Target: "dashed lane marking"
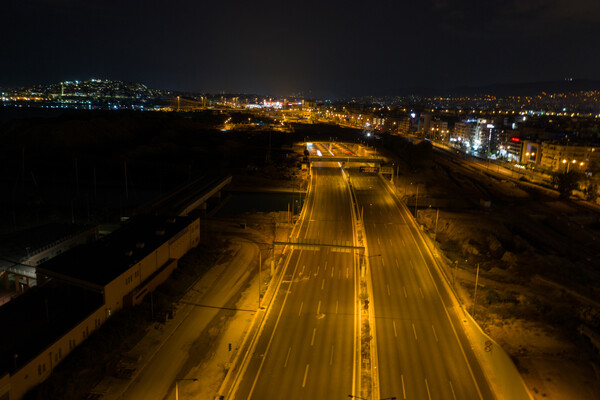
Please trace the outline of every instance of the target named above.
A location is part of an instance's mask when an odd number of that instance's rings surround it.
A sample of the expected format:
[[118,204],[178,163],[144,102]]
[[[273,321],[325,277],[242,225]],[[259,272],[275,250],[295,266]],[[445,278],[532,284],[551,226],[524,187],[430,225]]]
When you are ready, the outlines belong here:
[[454,390],[453,386],[451,381],[449,381],[450,388],[452,393],[453,397],[454,400],[457,400]]
[[302,388],[304,388],[306,384],[307,377],[309,368],[309,364],[307,364],[305,370],[304,376],[302,384]]
[[284,368],[286,368],[288,363],[289,356],[291,351],[291,346],[288,350],[285,361],[284,366]]
[[406,399],[406,393],[404,380],[403,375],[401,375],[402,387],[403,394],[403,398]]
[[331,366],[333,361],[334,347],[334,345],[332,345],[331,348],[330,356],[330,360],[329,365]]
[[428,395],[429,400],[431,400],[431,396],[429,387],[428,382],[426,377],[425,379],[425,383]]

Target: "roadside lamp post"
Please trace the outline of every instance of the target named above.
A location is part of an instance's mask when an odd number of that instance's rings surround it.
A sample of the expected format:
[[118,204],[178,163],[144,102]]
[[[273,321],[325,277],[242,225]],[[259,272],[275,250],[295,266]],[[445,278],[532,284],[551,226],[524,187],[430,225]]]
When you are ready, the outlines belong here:
[[479,275],[479,262],[477,265],[477,269],[476,276],[474,293],[473,300],[473,311],[472,309],[473,315],[475,315],[477,299],[477,291]]
[[418,218],[417,214],[418,210],[418,203],[419,187],[417,182],[416,187],[416,191],[415,208],[415,220],[419,219]]
[[259,255],[258,274],[259,278],[258,287],[258,306],[259,310],[261,307],[260,303],[261,297],[261,281],[262,281],[261,277],[262,261],[262,257],[260,249],[259,250]]
[[175,384],[176,382],[175,391],[175,400],[179,400],[178,383],[181,381],[198,381],[198,379],[196,378],[184,378],[180,379],[176,379]]

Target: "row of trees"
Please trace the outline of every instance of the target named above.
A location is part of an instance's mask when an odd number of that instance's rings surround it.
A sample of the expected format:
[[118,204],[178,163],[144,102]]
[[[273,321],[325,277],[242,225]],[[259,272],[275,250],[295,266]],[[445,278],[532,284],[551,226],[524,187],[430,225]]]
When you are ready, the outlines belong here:
[[[573,171],[562,173],[555,173],[552,178],[552,184],[559,192],[561,198],[569,198],[573,191],[580,188],[580,184],[585,178],[583,174]],[[583,190],[586,200],[595,202],[598,197],[598,185],[594,183],[589,183]]]

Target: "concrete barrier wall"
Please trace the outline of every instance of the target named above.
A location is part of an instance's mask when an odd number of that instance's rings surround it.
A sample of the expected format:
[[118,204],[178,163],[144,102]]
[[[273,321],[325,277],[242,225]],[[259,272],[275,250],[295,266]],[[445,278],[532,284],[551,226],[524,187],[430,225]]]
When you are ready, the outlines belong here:
[[531,400],[533,399],[514,363],[504,349],[485,333],[468,312],[463,311],[467,326],[466,333],[475,354],[494,392],[499,400]]

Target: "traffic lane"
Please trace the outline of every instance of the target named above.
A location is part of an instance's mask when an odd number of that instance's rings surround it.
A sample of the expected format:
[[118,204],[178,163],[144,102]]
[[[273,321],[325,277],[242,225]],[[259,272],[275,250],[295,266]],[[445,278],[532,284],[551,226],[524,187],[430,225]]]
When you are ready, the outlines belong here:
[[[441,313],[444,305],[439,304],[439,298],[435,292],[435,288],[431,288],[428,284],[429,277],[420,275],[427,272],[422,268],[412,266],[418,263],[418,255],[411,255],[410,267],[403,270],[409,272],[399,279],[406,283],[401,291],[391,288],[392,292],[408,293],[408,304],[413,306],[402,310],[402,314],[410,319],[410,326],[406,327],[409,333],[412,327],[412,335],[417,340],[424,337],[425,346],[421,363],[426,363],[437,354],[445,354],[445,360],[459,360],[463,358],[460,353],[448,351],[454,349],[459,350],[456,345],[451,343],[444,346],[439,343],[439,336],[436,332],[441,332],[443,338],[447,338],[446,332],[451,335],[449,323],[446,316]],[[429,390],[428,395],[435,392],[438,385],[446,392],[441,396],[454,396],[455,387],[459,386],[458,392],[462,391],[464,381],[469,381],[468,368],[464,371],[467,375],[459,379],[459,383],[453,382],[451,371],[456,371],[455,365],[443,369],[439,366],[444,364],[436,362],[425,368],[430,376],[418,377],[416,381],[422,383],[425,378],[429,381],[425,388]],[[399,280],[389,276],[385,276],[385,282],[395,282]],[[382,293],[384,289],[380,287],[379,294],[386,298]],[[479,396],[471,391],[470,396]],[[380,315],[379,306],[376,315]],[[384,274],[389,270],[383,270]],[[401,259],[406,257],[400,255]],[[432,357],[426,355],[431,353]],[[380,304],[376,300],[376,305]]]
[[[412,311],[408,311],[411,317],[410,328],[412,328],[412,334],[417,342],[418,338],[418,331],[423,331],[426,338],[422,341],[428,342],[427,347],[434,348],[434,342],[439,344],[439,339],[435,327],[434,321],[443,321],[448,319],[439,314],[440,308],[438,304],[435,304],[435,296],[433,296],[433,303],[423,305],[423,307],[416,308],[412,307]],[[430,383],[431,378],[426,382],[428,382],[425,386],[427,396],[431,395],[432,392],[441,391],[443,396],[454,396],[455,392],[450,375],[447,370],[445,371],[439,367],[440,363],[435,362],[426,369],[435,377],[433,382],[448,382],[448,385],[443,384],[439,385]],[[422,300],[427,304],[427,300],[432,298],[427,287],[427,279],[423,281],[424,277],[420,276],[416,281],[416,286],[414,278],[411,285],[414,289],[418,285]],[[375,316],[380,316],[379,308],[380,303],[386,303],[383,287],[384,283],[381,283],[375,295],[375,302],[378,309]],[[379,232],[379,235],[373,235],[377,237],[377,245],[372,246],[370,241],[369,246],[377,249],[371,253],[380,252],[385,253],[384,249],[377,248],[382,246],[382,237],[388,229],[383,229],[384,232]],[[377,213],[378,209],[374,208],[373,210],[367,210],[365,213],[365,220],[368,220],[373,217],[381,217],[381,212]],[[424,320],[419,317],[423,308],[427,311],[427,315],[435,315],[434,319],[428,319]],[[384,336],[389,334],[394,327],[397,336],[398,328],[393,322],[391,327],[384,328]],[[385,291],[390,291],[388,281],[394,281],[393,277],[386,276],[383,280],[385,283]],[[419,262],[419,255],[413,254],[411,260],[413,264],[415,259]],[[389,240],[393,242],[396,241],[389,237],[383,237],[383,241],[385,244]],[[371,198],[367,199],[370,203],[377,202],[378,198]],[[388,265],[392,265],[392,257],[387,257]],[[410,330],[408,325],[404,327],[406,332],[410,335]],[[379,325],[383,325],[378,318],[378,335],[380,331]],[[421,380],[422,381],[428,378],[421,377],[417,377],[417,381]],[[366,181],[367,185],[372,185],[377,183]],[[456,354],[451,354],[446,356],[446,358],[456,356]],[[423,323],[415,325],[414,321],[418,321]],[[382,259],[382,264],[385,263],[386,258]],[[431,330],[427,329],[429,326],[431,322]],[[385,386],[385,376],[382,380]],[[425,293],[421,292],[425,286]],[[403,310],[403,314],[406,314],[407,310]],[[420,325],[423,325],[425,329],[421,329]],[[419,271],[423,271],[423,268],[418,268]],[[444,349],[438,350],[441,354]],[[387,308],[389,309],[392,307],[388,305]],[[414,266],[410,269],[414,271]],[[369,231],[368,225],[366,230]],[[378,229],[374,229],[374,231],[378,231]],[[404,258],[401,254],[400,258]],[[402,280],[406,280],[405,276]],[[382,224],[385,228],[387,226]],[[424,386],[420,384],[421,388]],[[398,386],[394,389],[397,390]],[[400,242],[396,239],[398,243]],[[404,292],[405,285],[403,289]],[[382,361],[380,357],[380,362]]]
[[[382,393],[393,392],[413,392],[419,398],[452,398],[451,390],[453,383],[442,362],[437,361],[441,352],[435,327],[437,323],[435,317],[431,317],[435,310],[428,305],[427,296],[420,286],[414,283],[416,277],[411,268],[405,270],[412,278],[398,278],[403,274],[401,270],[392,265],[393,254],[386,256],[386,249],[376,243],[373,247],[385,256],[380,259],[374,259],[371,265],[371,272],[374,279],[374,295],[379,351],[384,354],[380,359],[380,385]],[[395,284],[402,281],[402,288]],[[391,356],[398,353],[397,357]]]
[[[397,393],[412,392],[419,398],[453,398],[453,388],[458,380],[452,376],[446,365],[452,355],[443,356],[445,351],[443,335],[440,341],[438,332],[444,334],[436,319],[429,317],[435,312],[426,303],[427,295],[423,296],[420,290],[398,290],[393,283],[396,279],[388,274],[375,272],[375,266],[372,273],[380,276],[380,282],[374,284],[378,343],[385,355],[380,358],[380,382],[383,396],[386,390]],[[471,393],[469,398],[477,398],[477,393]],[[375,289],[379,285],[379,290]]]
[[[253,389],[254,383],[261,365],[262,358],[259,355],[264,353],[269,346],[270,338],[278,323],[280,315],[288,298],[287,294],[291,281],[300,262],[302,262],[302,250],[293,250],[292,248],[289,260],[285,265],[286,269],[279,289],[271,303],[270,308],[273,312],[269,312],[263,317],[267,319],[264,321],[256,343],[251,350],[253,354],[247,362],[245,367],[245,371],[240,375],[234,396],[240,399],[247,399]],[[315,200],[314,191],[311,189],[307,198],[301,218],[300,223],[300,228],[296,234],[296,237],[305,237],[310,228],[310,217],[312,212],[315,208]],[[311,187],[316,186],[316,174],[311,174]]]
[[[340,351],[340,355],[349,354],[348,358],[343,364],[351,365],[353,352],[352,349],[352,340],[353,334],[349,335],[345,332],[353,332],[353,319],[351,315],[347,319],[351,327],[342,327],[342,330],[338,329],[338,337],[332,336],[329,340],[333,340],[338,343],[342,343],[344,339],[342,338],[346,337],[346,342],[350,343],[348,351]],[[306,387],[306,381],[308,377],[308,369],[306,366],[303,375],[301,369],[301,367],[306,359],[300,359],[295,362],[297,366],[294,371],[290,371],[286,376],[291,382],[282,384],[283,387],[295,387],[299,377],[299,375],[302,375],[302,384]],[[320,217],[330,215],[331,211],[327,210],[327,207],[319,213],[311,212],[311,221],[315,221],[310,226],[307,235],[319,237],[315,232],[322,228],[318,222]],[[320,266],[318,265],[316,270],[311,266],[315,263],[313,259],[308,261],[311,265],[308,269],[304,264],[298,275],[309,282],[312,275],[318,276]],[[312,309],[315,307],[315,301],[317,302],[316,308],[318,312],[321,305],[320,300],[310,301],[310,299],[315,299],[318,297],[313,294],[315,289],[316,285],[309,285],[312,286],[311,293],[299,295],[298,298],[309,298],[307,308]],[[304,331],[295,330],[295,338],[291,340],[301,344],[295,347],[302,348],[306,346],[306,343],[307,329],[302,330]],[[289,346],[286,353],[285,348],[288,343],[282,343],[284,344],[272,346],[274,350],[276,347],[283,348],[283,350],[277,350],[280,359],[285,351],[285,357],[288,361],[293,358],[292,350],[294,346],[293,345]],[[345,279],[349,279],[350,284],[346,285],[346,292],[352,294],[353,293],[352,289],[353,285],[352,281],[353,277],[344,275]],[[350,382],[350,388],[342,391],[351,390],[352,369],[350,367],[350,373],[340,372],[349,378]],[[311,338],[311,344],[314,345],[316,334],[316,327],[313,327]],[[327,179],[320,179],[321,177],[317,181],[317,188],[322,184],[327,185]],[[325,347],[329,347],[331,345],[334,350],[331,356],[330,360],[334,360],[332,356],[335,352],[335,347],[333,343],[325,343]],[[323,392],[322,382],[312,386],[315,386],[319,392]],[[291,301],[289,304],[289,309],[294,309],[294,306],[298,306],[297,302]],[[349,255],[345,255],[347,259],[343,264],[353,263]],[[300,303],[299,314],[301,314],[304,303],[302,300]],[[262,393],[262,390],[257,386],[257,390],[253,393]],[[344,380],[340,377],[336,377],[335,380],[340,382]],[[317,376],[326,377],[329,375],[327,374],[320,374]],[[316,195],[315,197],[315,203],[320,203]],[[323,290],[324,281],[321,282],[321,290]],[[336,368],[337,371],[343,371],[343,368]],[[335,265],[330,268],[335,272]],[[307,322],[308,330],[310,333],[310,326]],[[304,263],[304,260],[300,258],[300,263]],[[340,279],[340,274],[338,274],[336,278]],[[351,239],[349,236],[343,239]],[[316,193],[321,193],[318,189]],[[335,307],[340,307],[337,303]],[[318,354],[323,354],[323,352],[318,352]],[[311,366],[308,362],[306,365]],[[323,363],[322,360],[318,363]],[[309,320],[313,318],[310,316]],[[265,368],[268,370],[269,366]],[[318,261],[316,264],[320,264]],[[286,309],[288,306],[286,303]],[[271,374],[271,380],[273,377]],[[270,391],[272,388],[268,388]],[[273,358],[278,358],[274,356]]]
[[[304,268],[304,274],[295,279],[291,291],[297,294],[286,306],[286,314],[282,319],[282,334],[276,335],[268,355],[261,378],[268,385],[266,393],[273,387],[264,377],[270,377],[271,382],[280,371],[282,364],[286,369],[286,374],[278,381],[283,381],[282,387],[297,390],[299,375],[304,372],[300,369],[304,365],[312,365],[312,372],[320,372],[319,376],[327,377],[331,369],[324,370],[320,365],[327,365],[322,359],[327,349],[332,357],[336,352],[335,345],[339,354],[347,356],[340,366],[352,365],[352,345],[353,313],[348,312],[349,306],[347,301],[340,301],[335,292],[344,292],[342,296],[352,295],[353,276],[340,275],[334,266],[315,269]],[[345,315],[346,327],[331,323],[334,315]],[[317,387],[322,393],[324,387],[318,381],[314,384],[303,379],[301,387]],[[328,286],[334,286],[330,296],[324,295],[329,293]],[[258,384],[255,393],[264,393]],[[337,364],[335,371],[344,370]],[[315,355],[321,355],[321,359],[315,360]],[[343,382],[342,378],[336,377],[337,382]],[[277,392],[282,395],[286,393],[285,390]],[[351,379],[351,370],[346,376]],[[335,332],[328,336],[327,332]],[[347,259],[341,263],[348,263]]]

